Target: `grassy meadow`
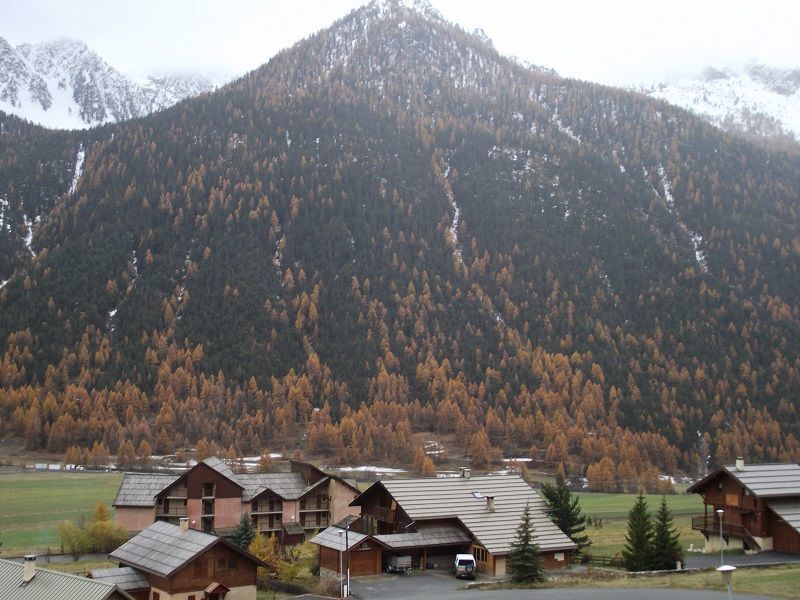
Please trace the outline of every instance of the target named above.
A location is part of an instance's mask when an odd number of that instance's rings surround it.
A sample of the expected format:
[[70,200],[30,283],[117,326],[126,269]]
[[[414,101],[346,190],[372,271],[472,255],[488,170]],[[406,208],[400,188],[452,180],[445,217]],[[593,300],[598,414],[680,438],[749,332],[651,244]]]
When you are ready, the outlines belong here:
[[[636,499],[634,494],[577,493],[584,514],[592,519],[593,523],[587,527],[587,533],[592,540],[591,552],[598,556],[613,556],[621,552],[625,544],[625,536],[627,532],[628,514]],[[675,528],[680,534],[680,540],[684,549],[688,549],[691,543],[696,548],[702,548],[705,542],[703,536],[698,532],[691,530],[691,516],[703,513],[703,503],[699,495],[670,495],[666,496],[668,506],[671,512]],[[661,495],[645,495],[651,514],[655,515],[661,501]],[[599,518],[603,525],[597,528],[594,524]]]
[[0,536],[2,556],[18,555],[34,550],[43,555],[49,547],[52,553],[59,553],[60,543],[56,529],[57,524],[65,520],[78,520],[89,516],[97,502],[101,500],[110,508],[122,478],[122,473],[75,472],[60,472],[0,472]]
[[[699,572],[652,576],[594,577],[561,577],[554,585],[558,587],[625,588],[641,589],[664,588],[673,589],[704,590],[722,592],[726,590],[718,573],[712,570]],[[786,565],[766,568],[741,568],[734,572],[732,590],[734,594],[749,594],[779,598],[800,598],[800,565]]]

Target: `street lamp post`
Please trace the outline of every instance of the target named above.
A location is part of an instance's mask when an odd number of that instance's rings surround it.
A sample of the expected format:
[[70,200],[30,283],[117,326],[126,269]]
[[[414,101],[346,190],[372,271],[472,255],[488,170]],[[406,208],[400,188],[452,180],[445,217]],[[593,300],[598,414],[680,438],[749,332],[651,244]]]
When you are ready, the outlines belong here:
[[725,511],[721,508],[716,510],[719,517],[720,539],[720,566],[722,567],[724,564],[723,536],[723,516]]
[[716,569],[721,575],[723,580],[723,584],[727,586],[728,595],[728,599],[732,600],[732,575],[736,568],[735,566],[727,565],[723,565]]
[[[340,593],[340,598],[344,599],[344,591],[343,584],[344,586],[343,575],[343,550],[340,549],[339,564],[340,569],[339,571]],[[339,530],[338,534],[341,539],[342,532]]]
[[345,529],[345,550],[347,558],[346,560],[347,576],[347,585],[345,593],[345,597],[349,596],[350,588],[350,572],[349,549],[348,536],[350,524],[351,523],[347,523]]

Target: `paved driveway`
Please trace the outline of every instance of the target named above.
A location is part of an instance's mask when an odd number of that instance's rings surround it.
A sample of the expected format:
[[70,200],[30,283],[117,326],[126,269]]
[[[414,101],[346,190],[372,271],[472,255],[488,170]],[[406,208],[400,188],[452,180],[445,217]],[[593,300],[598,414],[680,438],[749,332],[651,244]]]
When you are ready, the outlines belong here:
[[[382,575],[354,578],[351,582],[352,594],[361,600],[380,599],[413,598],[419,600],[513,600],[533,599],[558,600],[669,600],[684,598],[694,600],[727,600],[727,593],[666,589],[555,588],[528,590],[507,590],[465,591],[465,582],[457,580],[448,573],[415,573],[409,576],[401,575]],[[767,600],[766,597],[735,594],[736,600]]]

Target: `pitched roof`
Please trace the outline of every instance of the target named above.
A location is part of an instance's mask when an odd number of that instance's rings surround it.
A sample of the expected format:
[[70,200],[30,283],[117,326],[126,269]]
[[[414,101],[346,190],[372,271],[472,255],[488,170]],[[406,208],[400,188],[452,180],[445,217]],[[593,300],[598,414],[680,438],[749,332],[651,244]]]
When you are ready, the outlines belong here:
[[[301,473],[294,472],[274,473],[234,473],[226,463],[217,457],[209,457],[198,463],[208,466],[237,485],[243,488],[242,501],[248,502],[265,491],[270,490],[285,500],[297,500],[316,488],[329,482],[331,478],[315,467],[314,469],[325,476],[312,484],[307,484]],[[178,480],[184,478],[189,471],[179,474],[141,473],[126,473],[120,486],[113,507],[148,507],[155,506],[155,497]]]
[[775,500],[767,502],[768,507],[796,531],[800,534],[800,501],[796,500]]
[[311,539],[312,543],[338,551],[345,551],[345,537],[347,537],[347,549],[351,550],[370,536],[359,532],[350,530],[345,533],[345,529],[333,526],[331,526],[320,532],[315,537]]
[[211,468],[230,480],[238,484],[237,477],[227,464],[216,456],[211,456],[202,460],[201,463]]
[[244,489],[242,500],[249,501],[265,491],[270,490],[285,500],[296,500],[306,493],[306,484],[300,473],[248,473],[236,475],[237,479]]
[[800,465],[793,463],[774,463],[770,464],[745,464],[742,469],[737,469],[736,465],[726,465],[717,469],[700,481],[688,488],[687,492],[694,493],[704,488],[706,484],[724,472],[735,479],[757,496],[764,498],[800,495]]
[[125,473],[112,506],[117,507],[123,506],[128,507],[148,507],[155,506],[155,496],[176,481],[181,476],[166,474],[136,473]]
[[[409,516],[416,521],[447,518],[455,518],[461,521],[473,536],[492,554],[505,554],[509,552],[526,505],[530,507],[535,540],[541,551],[569,550],[578,547],[547,517],[545,500],[520,477],[515,475],[494,475],[468,478],[425,478],[386,480],[376,483],[386,489]],[[486,496],[494,497],[494,510],[490,512],[486,508]]]
[[131,596],[113,584],[59,572],[44,569],[37,567],[35,575],[28,583],[22,585],[24,565],[8,560],[0,559],[0,597],[4,600],[107,600],[111,598],[118,598],[126,600],[134,600]]
[[455,545],[468,543],[472,541],[472,537],[456,525],[443,525],[419,529],[417,532],[407,533],[376,535],[374,538],[392,549],[403,549],[407,548]]
[[164,522],[158,521],[109,554],[109,558],[140,570],[164,577],[169,577],[192,560],[219,542],[224,542],[223,538],[192,529],[186,529]]
[[119,567],[121,568],[95,569],[90,572],[91,578],[96,581],[100,581],[116,585],[121,589],[126,591],[146,589],[150,587],[149,583],[146,577],[142,572],[130,567]]

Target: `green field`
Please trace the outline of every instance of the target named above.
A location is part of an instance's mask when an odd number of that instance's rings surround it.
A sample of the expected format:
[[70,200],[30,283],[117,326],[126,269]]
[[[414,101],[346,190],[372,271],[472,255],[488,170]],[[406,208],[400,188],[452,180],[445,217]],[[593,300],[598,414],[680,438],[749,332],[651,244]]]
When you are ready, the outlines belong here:
[[[635,494],[611,494],[577,493],[584,515],[592,518],[593,522],[599,518],[602,522],[602,527],[598,528],[593,525],[587,526],[587,533],[592,540],[591,553],[597,556],[613,556],[620,553],[625,544],[628,514],[636,499]],[[680,534],[680,540],[684,549],[688,549],[691,544],[696,548],[703,548],[705,540],[699,532],[691,530],[691,516],[703,513],[703,503],[699,495],[690,495],[670,495],[666,497],[668,506],[672,514],[675,528]],[[645,495],[651,514],[655,514],[661,502],[661,495]]]
[[85,472],[75,473],[39,472],[35,473],[14,472],[0,474],[0,541],[4,542],[0,549],[5,557],[30,551],[45,553],[48,548],[54,553],[58,553],[60,544],[56,529],[58,523],[65,520],[78,520],[89,515],[97,501],[101,500],[110,508],[122,478],[122,473],[101,473]]

